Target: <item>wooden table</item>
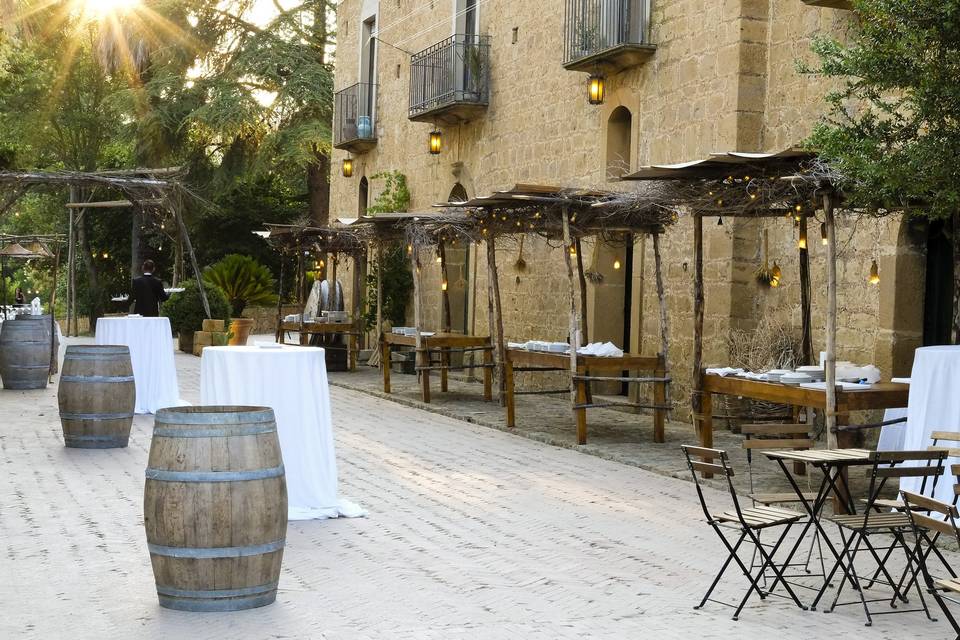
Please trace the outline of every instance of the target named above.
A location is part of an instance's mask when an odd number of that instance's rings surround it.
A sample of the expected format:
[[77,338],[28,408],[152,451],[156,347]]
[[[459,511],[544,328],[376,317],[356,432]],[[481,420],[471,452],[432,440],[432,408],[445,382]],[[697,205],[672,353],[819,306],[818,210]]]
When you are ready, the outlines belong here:
[[348,337],[348,367],[351,372],[356,370],[359,351],[357,344],[358,332],[353,322],[329,322],[321,323],[315,322],[302,324],[298,322],[282,322],[279,340],[280,344],[286,344],[285,337],[287,332],[300,333],[299,344],[308,347],[311,335],[344,335]]
[[[436,333],[421,336],[424,353],[418,354],[417,367],[420,378],[422,400],[426,403],[431,403],[430,378],[430,370],[436,368],[440,370],[441,392],[448,392],[448,372],[450,368],[450,350],[478,350],[483,352],[483,375],[484,399],[488,401],[492,399],[492,381],[493,347],[490,337],[473,336],[453,333]],[[416,337],[412,335],[385,333],[381,337],[381,363],[383,374],[383,389],[386,394],[391,392],[390,368],[392,348],[396,346],[416,347]],[[440,352],[440,367],[431,367],[429,357],[432,352]]]
[[[711,374],[704,374],[701,413],[699,417],[699,438],[702,447],[713,448],[712,394],[723,394],[743,397],[799,407],[810,407],[826,411],[826,389],[811,389],[793,385]],[[908,401],[909,385],[897,383],[878,383],[861,389],[845,390],[838,385],[836,391],[836,406],[832,408],[837,416],[837,426],[848,424],[849,412],[905,407]],[[843,447],[843,433],[838,433],[838,440]]]
[[[507,427],[515,427],[514,370],[570,371],[570,354],[516,349],[507,349],[504,376],[505,380]],[[637,354],[625,354],[620,357],[607,357],[578,355],[576,361],[577,365],[576,378],[597,373],[612,373],[619,377],[623,371],[654,371],[654,377],[666,378],[665,360],[660,356],[645,356]],[[575,401],[573,411],[576,424],[577,444],[585,444],[587,436],[586,410],[589,406],[587,399],[588,380],[577,379]],[[654,382],[654,442],[663,443],[666,415],[666,381]]]

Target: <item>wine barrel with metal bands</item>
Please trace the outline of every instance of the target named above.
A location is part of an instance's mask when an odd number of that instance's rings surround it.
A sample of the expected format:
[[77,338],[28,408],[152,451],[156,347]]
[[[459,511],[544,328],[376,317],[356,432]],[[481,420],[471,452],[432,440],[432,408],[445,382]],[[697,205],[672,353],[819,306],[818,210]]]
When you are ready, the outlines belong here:
[[114,448],[127,446],[134,416],[136,397],[136,392],[129,347],[121,345],[84,345],[67,347],[64,358],[63,369],[58,392],[60,416],[65,446],[79,448]]
[[161,607],[192,611],[233,611],[267,605],[275,601],[287,526],[287,499],[285,477],[273,409],[256,407],[201,406],[160,409],[157,413],[149,457],[144,495],[144,524]]
[[[16,321],[32,321],[41,323],[45,328],[47,339],[50,342],[50,333],[53,328],[51,314],[38,315],[20,314],[14,317]],[[54,374],[58,373],[58,362],[60,342],[58,336],[54,333],[52,343],[52,347],[54,356],[50,360],[50,374]]]
[[42,389],[47,386],[51,360],[51,349],[49,327],[45,327],[42,322],[17,322],[8,320],[0,324],[0,375],[5,389],[20,390]]

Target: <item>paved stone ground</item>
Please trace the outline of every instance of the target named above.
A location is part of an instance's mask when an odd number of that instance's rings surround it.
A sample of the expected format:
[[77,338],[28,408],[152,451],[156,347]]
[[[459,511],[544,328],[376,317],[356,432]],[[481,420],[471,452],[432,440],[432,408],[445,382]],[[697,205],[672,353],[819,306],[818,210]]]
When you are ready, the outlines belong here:
[[[802,611],[779,599],[753,603],[738,622],[730,621],[730,611],[717,605],[691,610],[723,556],[719,542],[704,524],[691,483],[376,398],[338,387],[331,390],[342,492],[370,509],[368,518],[290,523],[278,602],[268,608],[231,614],[188,614],[158,607],[142,527],[141,503],[151,418],[137,417],[129,448],[102,452],[64,449],[55,404],[56,387],[34,392],[0,391],[0,638],[345,638],[495,639],[500,638],[782,638],[855,637],[860,638],[949,637],[945,623],[927,623],[920,613],[881,617],[867,630],[857,608],[846,607],[831,615]],[[181,389],[186,400],[198,401],[198,358],[177,355]],[[744,593],[743,578],[733,574],[718,592],[726,600]],[[709,501],[724,505],[723,494],[707,490]]]

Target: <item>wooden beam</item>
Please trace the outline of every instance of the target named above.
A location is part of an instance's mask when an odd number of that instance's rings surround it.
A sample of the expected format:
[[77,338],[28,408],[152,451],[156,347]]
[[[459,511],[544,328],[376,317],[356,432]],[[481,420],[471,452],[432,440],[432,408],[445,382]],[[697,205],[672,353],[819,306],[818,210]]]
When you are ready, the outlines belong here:
[[498,399],[501,406],[505,406],[506,399],[505,374],[505,365],[506,355],[502,311],[502,305],[499,286],[499,278],[496,257],[495,237],[492,232],[487,242],[487,256],[489,275],[488,290],[492,299],[492,309],[494,326],[491,327],[491,337],[495,329],[495,342],[496,358],[495,365],[498,381]]
[[807,245],[799,248],[799,258],[801,293],[801,357],[805,365],[814,364],[813,360],[811,306],[811,293],[810,270],[809,252],[808,221],[807,216],[802,216],[799,222],[799,232],[801,238],[806,238]]
[[442,326],[444,332],[450,332],[452,327],[451,308],[448,287],[449,289],[449,282],[444,243],[441,239],[438,244],[438,249],[441,267],[441,275],[442,283],[447,283],[446,287],[441,286],[442,292]]
[[199,267],[193,247],[189,237],[189,234],[180,212],[179,207],[173,207],[173,214],[179,229],[181,238],[188,252],[196,280],[206,316],[208,319],[212,319],[212,315],[203,282],[202,272]]
[[575,240],[575,247],[577,262],[577,271],[579,290],[581,327],[580,327],[584,342],[589,343],[590,339],[588,317],[587,292],[586,281],[583,260],[581,238],[577,237]]
[[705,417],[704,412],[713,410],[708,403],[703,402],[703,352],[704,300],[703,258],[704,251],[703,242],[703,219],[699,212],[693,214],[694,234],[694,334],[693,357],[693,385],[692,406],[694,414],[694,419],[701,445],[705,447],[712,447],[712,422]]
[[837,435],[835,431],[837,424],[836,368],[837,279],[836,264],[836,234],[834,209],[835,195],[827,192],[823,197],[825,224],[827,235],[827,302],[825,375],[826,389],[825,427],[828,449],[838,448]]
[[166,203],[160,199],[146,199],[135,203],[129,200],[104,201],[92,202],[70,202],[65,205],[69,209],[102,209],[125,208],[137,206],[161,206]]

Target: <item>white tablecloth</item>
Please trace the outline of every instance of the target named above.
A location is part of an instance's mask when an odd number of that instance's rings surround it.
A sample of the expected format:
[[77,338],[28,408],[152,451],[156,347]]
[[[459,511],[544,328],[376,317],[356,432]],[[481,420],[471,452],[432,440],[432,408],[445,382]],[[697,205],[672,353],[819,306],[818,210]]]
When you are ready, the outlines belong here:
[[[947,431],[960,432],[960,346],[935,346],[916,349],[911,378],[908,406],[908,422],[905,429],[903,446],[904,450],[923,450],[932,444],[930,434],[934,431]],[[960,462],[958,459],[948,459],[944,476],[939,481],[935,497],[943,502],[952,502],[954,495],[953,486],[956,480],[950,473],[950,464]],[[920,492],[920,480],[905,478],[901,480],[901,488],[915,492]]]
[[96,326],[96,345],[127,345],[130,350],[136,388],[136,414],[152,414],[161,408],[186,404],[180,400],[176,370],[174,362],[174,347],[169,320],[165,317],[148,318],[144,317],[100,318]]
[[236,346],[232,347],[208,347],[203,350],[201,366],[201,404],[206,405],[242,405],[271,407],[275,413],[286,476],[290,520],[302,520],[345,516],[350,517],[366,515],[357,505],[338,497],[337,474],[329,392],[323,349],[308,347],[261,348],[256,346]]

